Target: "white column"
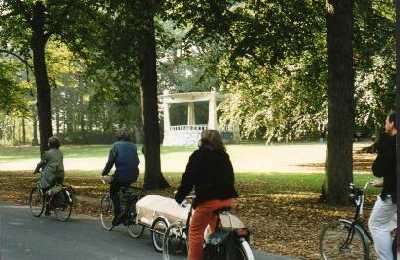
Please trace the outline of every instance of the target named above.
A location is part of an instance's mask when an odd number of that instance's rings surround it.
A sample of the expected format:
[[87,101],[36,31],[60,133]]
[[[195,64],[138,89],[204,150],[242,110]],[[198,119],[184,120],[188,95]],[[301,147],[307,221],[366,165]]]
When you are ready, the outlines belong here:
[[195,125],[195,115],[194,102],[190,102],[189,104],[188,102],[187,118],[187,124],[190,125]]
[[[164,142],[163,140],[164,145],[169,145],[170,139],[171,139],[170,135],[170,119],[169,108],[169,104],[166,97],[164,97],[162,101],[163,102],[162,106],[163,110],[163,117],[164,127],[163,125],[164,131]],[[169,94],[169,92],[168,90],[164,90],[163,92],[164,96]]]
[[240,137],[240,131],[239,124],[236,122],[234,122],[232,128],[233,128],[232,132],[233,130],[233,140],[235,143],[239,143],[241,138]]
[[[170,121],[169,108],[169,104],[166,100],[166,97],[163,98],[163,107],[164,125],[164,133],[165,133],[170,131]],[[164,90],[163,93],[164,96],[168,95],[169,93],[169,91],[168,90]]]
[[169,132],[170,130],[170,121],[169,108],[169,104],[167,102],[163,101],[163,108],[164,124],[164,133]]
[[217,110],[217,104],[216,95],[216,91],[214,90],[210,92],[209,107],[208,125],[208,129],[213,130],[218,130]]

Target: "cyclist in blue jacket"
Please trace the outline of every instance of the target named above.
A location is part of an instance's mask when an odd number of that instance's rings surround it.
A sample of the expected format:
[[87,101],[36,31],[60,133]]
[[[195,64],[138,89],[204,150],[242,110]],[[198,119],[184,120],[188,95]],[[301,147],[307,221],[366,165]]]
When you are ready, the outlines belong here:
[[108,175],[114,164],[116,169],[113,176],[112,181],[110,185],[110,196],[113,202],[114,206],[114,218],[112,222],[113,225],[116,226],[120,224],[122,219],[121,213],[120,200],[118,194],[121,187],[125,186],[129,186],[133,183],[136,182],[139,174],[139,168],[138,170],[139,160],[136,145],[130,141],[129,131],[126,129],[120,129],[117,133],[117,137],[118,141],[113,144],[109,154],[108,160],[103,171],[102,172],[102,176]]

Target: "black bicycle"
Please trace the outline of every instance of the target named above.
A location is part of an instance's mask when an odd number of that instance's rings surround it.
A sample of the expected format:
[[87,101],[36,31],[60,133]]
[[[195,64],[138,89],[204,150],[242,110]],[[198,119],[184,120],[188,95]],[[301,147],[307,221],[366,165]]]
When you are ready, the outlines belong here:
[[373,240],[365,225],[362,217],[364,205],[365,192],[370,183],[369,180],[362,188],[357,188],[351,182],[350,187],[350,199],[354,202],[355,208],[355,214],[353,219],[339,219],[327,224],[322,230],[320,238],[320,253],[322,258],[326,260],[335,259],[353,259],[362,260],[377,259],[373,247]]
[[[136,202],[144,196],[144,192],[142,188],[131,186],[126,187],[121,187],[119,194],[120,198],[122,215],[121,220],[122,220],[122,224],[128,228],[128,232],[132,237],[137,238],[142,235],[144,230],[144,226],[136,222]],[[114,206],[111,198],[109,192],[108,192],[102,196],[100,210],[101,208],[100,219],[102,226],[105,230],[110,231],[115,227],[112,223],[114,216]],[[102,183],[110,183],[112,179],[102,178]]]
[[[235,260],[254,260],[254,256],[249,243],[250,235],[248,230],[238,218],[230,212],[230,208],[223,208],[213,212],[218,216],[217,229],[213,234],[208,234],[204,243],[204,259],[211,260],[220,260],[224,259]],[[187,197],[182,205],[185,207],[190,207],[187,219],[186,221],[178,221],[168,227],[165,233],[163,247],[163,260],[179,260],[187,259],[188,249],[188,235],[191,215],[193,210],[191,200],[193,200],[194,196],[187,196]],[[229,240],[231,243],[225,243]]]
[[[67,221],[70,217],[72,212],[73,202],[73,190],[71,186],[68,186],[56,184],[55,186],[45,191],[41,186],[40,181],[38,181],[36,185],[31,189],[29,197],[29,202],[30,210],[33,216],[37,217],[41,216],[47,207],[50,212],[54,212],[56,219],[60,221]],[[40,176],[42,174],[40,171]]]

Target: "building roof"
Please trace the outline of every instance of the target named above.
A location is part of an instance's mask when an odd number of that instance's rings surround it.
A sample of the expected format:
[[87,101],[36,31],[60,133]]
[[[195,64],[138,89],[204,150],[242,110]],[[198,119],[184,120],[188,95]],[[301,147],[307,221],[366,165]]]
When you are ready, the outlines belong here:
[[215,94],[218,101],[224,98],[224,96],[225,95],[214,92],[195,92],[175,93],[171,94],[166,92],[164,94],[159,96],[159,97],[162,102],[171,103],[181,103],[194,102],[209,101],[211,97]]

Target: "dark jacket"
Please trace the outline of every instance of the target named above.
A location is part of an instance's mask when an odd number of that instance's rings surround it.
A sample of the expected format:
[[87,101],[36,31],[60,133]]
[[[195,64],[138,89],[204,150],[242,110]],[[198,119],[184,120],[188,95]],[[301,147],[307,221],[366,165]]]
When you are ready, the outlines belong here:
[[182,177],[181,184],[175,197],[177,202],[181,203],[194,187],[196,197],[192,204],[194,208],[201,203],[207,201],[215,199],[227,199],[237,197],[238,195],[234,187],[234,175],[233,168],[228,155],[226,152],[213,150],[205,146],[203,146],[192,153],[187,164],[185,172]]
[[139,162],[136,145],[134,143],[127,141],[119,141],[114,143],[110,151],[107,163],[102,173],[103,176],[108,174],[112,168],[114,164],[116,168],[114,176],[114,181],[122,184],[125,183],[131,183],[136,181],[138,177],[139,172],[138,168]]
[[379,142],[377,147],[378,151],[377,157],[374,162],[372,167],[373,175],[377,177],[383,177],[383,188],[381,194],[382,199],[385,199],[385,195],[391,195],[393,203],[397,202],[396,201],[396,196],[397,191],[396,178],[396,136],[392,136],[385,134],[380,137]]

